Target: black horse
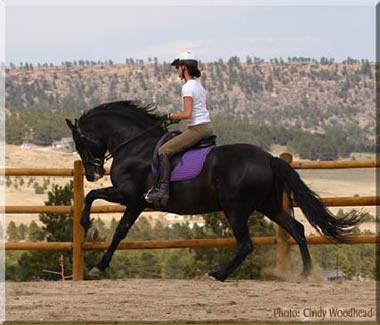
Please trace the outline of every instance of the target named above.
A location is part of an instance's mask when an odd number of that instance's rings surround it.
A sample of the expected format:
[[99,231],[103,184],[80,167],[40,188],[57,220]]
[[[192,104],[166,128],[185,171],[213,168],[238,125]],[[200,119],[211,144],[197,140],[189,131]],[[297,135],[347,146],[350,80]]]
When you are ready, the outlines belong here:
[[[299,245],[303,261],[303,270],[302,275],[307,276],[311,270],[311,260],[304,232],[304,226],[289,213],[284,212],[282,205],[283,191],[295,198],[307,219],[319,232],[335,241],[345,241],[352,228],[360,222],[360,218],[351,214],[341,219],[336,219],[322,203],[317,195],[304,184],[299,175],[289,164],[254,145],[246,144],[215,146],[207,157],[201,174],[192,180],[171,182],[169,203],[162,210],[178,214],[200,214],[223,210],[237,242],[237,252],[230,262],[208,275],[223,282],[244,260],[253,250],[248,227],[248,219],[254,210],[261,212],[288,232]],[[86,112],[73,124],[70,120],[66,121],[71,130],[77,150],[82,160],[87,180],[93,182],[103,176],[105,172],[103,165],[107,151],[113,156],[111,171],[112,187],[91,190],[86,197],[81,222],[87,235],[87,240],[94,240],[97,232],[91,225],[89,215],[93,200],[100,199],[128,206],[117,227],[110,246],[100,261],[88,274],[92,277],[97,277],[107,268],[118,245],[125,237],[142,211],[152,206],[144,200],[144,195],[154,182],[151,165],[153,152],[156,144],[166,130],[160,123],[160,116],[154,113],[154,108],[150,105],[142,107],[135,102],[121,101],[100,105]]]

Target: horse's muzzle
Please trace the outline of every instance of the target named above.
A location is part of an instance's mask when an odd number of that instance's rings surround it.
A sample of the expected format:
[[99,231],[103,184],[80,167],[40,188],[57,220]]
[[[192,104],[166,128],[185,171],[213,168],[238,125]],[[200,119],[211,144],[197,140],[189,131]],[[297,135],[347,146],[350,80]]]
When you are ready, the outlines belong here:
[[105,172],[105,170],[103,166],[97,166],[87,169],[85,174],[87,181],[91,182],[95,182],[102,178],[104,176]]

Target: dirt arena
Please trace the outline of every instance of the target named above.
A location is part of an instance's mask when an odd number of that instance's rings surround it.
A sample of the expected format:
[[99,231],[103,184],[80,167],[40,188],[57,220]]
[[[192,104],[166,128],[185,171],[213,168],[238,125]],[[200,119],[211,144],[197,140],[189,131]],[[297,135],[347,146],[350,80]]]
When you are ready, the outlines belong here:
[[108,322],[112,323],[161,322],[204,322],[212,323],[219,322],[315,322],[334,321],[339,323],[346,321],[375,321],[375,282],[344,281],[340,283],[311,281],[303,282],[253,281],[227,281],[223,284],[206,279],[191,280],[126,279],[122,280],[83,281],[75,283],[70,281],[50,282],[6,283],[6,322]]

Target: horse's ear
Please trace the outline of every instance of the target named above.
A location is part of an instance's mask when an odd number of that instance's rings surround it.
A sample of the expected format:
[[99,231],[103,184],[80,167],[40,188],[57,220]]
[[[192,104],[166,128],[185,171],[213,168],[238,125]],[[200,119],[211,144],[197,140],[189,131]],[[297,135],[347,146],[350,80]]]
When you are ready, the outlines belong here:
[[73,129],[74,131],[75,127],[71,121],[72,120],[66,119],[65,119],[68,126],[72,131]]

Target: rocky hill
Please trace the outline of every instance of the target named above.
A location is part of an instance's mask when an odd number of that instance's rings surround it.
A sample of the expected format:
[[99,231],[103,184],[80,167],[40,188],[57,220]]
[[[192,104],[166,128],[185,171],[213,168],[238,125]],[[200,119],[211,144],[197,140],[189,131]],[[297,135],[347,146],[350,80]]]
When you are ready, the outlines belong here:
[[[363,137],[372,144],[375,140],[375,67],[366,60],[346,60],[342,64],[323,58],[319,61],[306,58],[290,58],[286,61],[274,59],[269,62],[256,58],[248,58],[242,62],[238,57],[233,57],[226,61],[202,63],[202,82],[208,92],[208,106],[213,116],[219,115],[229,119],[239,118],[246,122],[308,131],[314,133],[325,133],[332,128],[348,129],[350,133]],[[51,113],[56,117],[67,115],[78,116],[80,111],[89,109],[101,103],[115,100],[134,99],[157,103],[159,110],[166,111],[175,110],[180,104],[180,90],[182,85],[170,65],[152,60],[145,63],[141,60],[127,59],[125,64],[99,63],[84,61],[66,62],[61,66],[40,65],[38,68],[28,64],[7,69],[6,80],[6,93],[8,120],[7,128],[15,128],[25,136],[32,139],[41,120],[47,119],[51,127],[55,125]],[[64,126],[56,135],[63,136],[68,134]],[[57,131],[63,123],[61,119],[56,125]],[[12,142],[14,134],[7,138]]]

